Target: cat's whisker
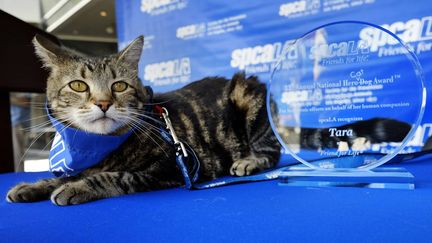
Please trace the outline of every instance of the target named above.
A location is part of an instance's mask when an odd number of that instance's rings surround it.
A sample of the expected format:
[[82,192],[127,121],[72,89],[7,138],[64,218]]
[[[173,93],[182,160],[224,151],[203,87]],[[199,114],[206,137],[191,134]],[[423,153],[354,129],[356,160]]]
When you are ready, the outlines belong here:
[[120,121],[120,123],[121,123],[125,126],[129,127],[137,137],[139,140],[141,145],[142,143],[143,145],[143,142],[140,137],[139,135],[135,130],[133,126],[132,126],[128,123],[124,121]]
[[173,100],[175,99],[173,98],[165,101],[155,102],[147,103],[143,103],[143,105],[148,105],[146,106],[151,105],[159,105],[167,103],[172,101]]
[[[31,143],[28,148],[20,160],[20,166],[24,163],[24,159],[29,150],[33,144],[34,143],[44,134],[48,132],[45,132],[47,131],[43,132],[42,131],[41,135],[40,135],[32,141],[32,145]],[[55,133],[54,135],[40,151],[45,151],[48,146],[51,145],[53,140],[54,140],[55,136]],[[60,132],[64,131],[64,130],[72,125],[73,124],[67,124]]]
[[22,167],[23,163],[24,163],[24,159],[27,155],[30,149],[33,145],[42,135],[46,133],[46,131],[42,131],[44,132],[40,132],[32,141],[28,147],[20,158],[19,161],[19,166],[17,167]]
[[[47,147],[51,145],[54,140],[55,136],[55,132],[54,134],[50,140],[45,145],[41,150],[41,151],[45,151],[47,148]],[[73,124],[69,124],[67,125],[61,130],[60,131],[60,132],[64,131],[64,130],[72,125]],[[78,130],[76,130],[75,133],[76,134]]]
[[43,106],[34,106],[33,105],[29,106],[31,109],[40,110],[45,110],[47,109]]
[[149,126],[145,128],[148,128],[157,132],[159,132],[161,128],[154,125],[149,122],[139,118],[140,117],[136,117],[128,115],[122,115],[121,118],[124,119],[134,119],[135,122],[141,124],[143,127],[144,125]]
[[[133,118],[133,117],[126,116],[123,118],[128,119],[132,122],[133,122],[133,124],[139,127],[145,128],[148,129],[152,129],[158,132],[159,132],[159,129],[151,124],[141,120]],[[157,136],[158,138],[158,134],[154,133],[152,130],[148,130],[153,133],[153,135]],[[144,125],[151,125],[151,127],[147,127]],[[143,124],[144,123],[146,124]]]
[[128,109],[124,109],[124,111],[122,109],[122,112],[129,112],[132,111],[139,113],[140,114],[144,114],[142,113],[152,115],[156,115],[158,114],[152,111],[145,110],[141,110],[136,108],[130,107],[126,108]]
[[45,106],[46,102],[40,102],[34,101],[30,101],[25,103],[34,104],[44,104]]
[[[39,138],[46,133],[48,132],[46,131],[42,131],[35,137],[28,147],[19,160],[19,167],[21,167],[23,165],[24,161],[24,159],[27,155],[30,149]],[[63,130],[70,126],[72,124],[67,124]],[[44,150],[45,149],[47,145],[45,145],[45,147],[41,150]],[[51,140],[48,144],[49,144],[53,141]]]
[[139,113],[140,112],[130,111],[130,113],[138,116],[141,117],[149,119],[161,125],[166,125],[161,121],[147,115]]
[[[129,117],[125,117],[128,118],[131,120],[131,125],[136,129],[142,133],[142,134],[147,136],[149,138],[164,152],[167,157],[169,157],[164,148],[149,134],[146,132],[151,132],[151,130],[148,130],[149,129],[143,126],[139,126],[142,124],[136,122],[136,121]],[[158,138],[162,140],[162,141],[166,141],[164,140],[158,136],[155,136]],[[145,129],[147,130],[143,130],[144,129]]]
[[[38,120],[42,120],[41,119],[45,120],[41,123],[37,124],[33,126],[23,128],[22,130],[27,131],[27,130],[31,130],[33,127],[40,126],[42,124],[46,125],[50,123],[49,118],[47,114],[43,114],[45,115],[37,116],[33,117],[29,119],[26,119],[25,122],[30,122]],[[42,118],[47,118],[45,119]]]
[[45,114],[38,116],[34,116],[31,118],[24,120],[26,121],[30,121],[39,119],[44,118],[48,118],[48,115],[46,114]]
[[20,130],[25,131],[27,132],[39,129],[46,127],[50,127],[50,123],[52,122],[47,121],[31,126],[25,127]]
[[24,102],[19,102],[20,104],[28,106],[35,105],[44,105],[46,104],[45,102],[41,103],[43,102],[28,101],[22,101]]
[[31,102],[26,104],[33,107],[44,107],[45,109],[46,105],[45,103],[35,103]]
[[88,110],[84,111],[77,111],[77,114],[86,114],[91,113],[91,110],[86,111]]
[[34,132],[39,130],[43,130],[48,129],[53,127],[49,124],[44,124],[46,125],[35,126],[27,128],[22,128],[19,130],[26,132]]
[[[32,126],[26,127],[21,129],[24,131],[31,131],[49,127],[52,126],[50,120],[37,124]],[[59,118],[57,120],[60,122],[68,122],[72,120],[68,119],[62,119],[60,115]]]
[[55,132],[54,135],[52,137],[47,143],[41,150],[42,151],[46,151],[47,147],[52,144],[53,141],[55,137]]
[[152,128],[154,127],[148,127],[144,125],[146,124],[142,124],[142,123],[138,121],[134,121],[136,125],[137,125],[143,128],[144,129],[148,130],[148,131],[161,140],[164,141],[164,140],[160,138],[159,133],[155,133],[157,132],[161,132],[160,131],[159,129]]
[[[141,134],[146,136],[152,140],[152,142],[154,142],[161,150],[165,155],[167,157],[169,157],[165,150],[157,141],[153,139],[151,135],[147,134],[146,131],[144,131],[141,129],[135,127],[137,130],[141,132]],[[136,134],[136,132],[134,132],[138,137],[141,142],[143,141],[140,138],[139,134]]]
[[148,128],[152,129],[157,132],[161,131],[160,130],[160,128],[144,120],[138,118],[134,118],[130,116],[126,116],[125,118],[129,118],[129,119],[133,118],[135,122],[142,124],[143,127],[145,125],[150,126]]

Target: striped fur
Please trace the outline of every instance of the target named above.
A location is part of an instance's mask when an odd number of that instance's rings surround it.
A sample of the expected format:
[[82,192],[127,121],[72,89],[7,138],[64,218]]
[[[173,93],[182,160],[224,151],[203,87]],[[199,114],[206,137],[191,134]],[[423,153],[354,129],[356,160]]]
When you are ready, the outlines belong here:
[[[201,162],[200,181],[207,181],[226,175],[245,176],[264,169],[273,167],[280,158],[280,146],[270,127],[267,117],[265,102],[266,88],[254,77],[247,77],[242,73],[238,73],[230,80],[218,77],[205,78],[190,84],[181,89],[167,93],[154,95],[152,103],[161,104],[169,110],[171,120],[178,136],[194,148]],[[11,189],[6,197],[9,202],[33,202],[50,198],[55,205],[67,205],[84,203],[90,201],[138,192],[182,186],[183,182],[180,170],[176,166],[173,147],[162,139],[159,133],[152,128],[152,124],[144,124],[118,149],[99,164],[74,177],[47,179],[31,184],[20,184]],[[36,41],[36,49],[39,56],[51,70],[47,93],[53,111],[67,116],[72,106],[82,112],[87,112],[96,94],[90,91],[98,89],[92,88],[86,93],[76,93],[63,89],[65,77],[76,75],[85,80],[92,87],[97,87],[109,99],[120,113],[130,107],[142,107],[149,103],[152,93],[142,86],[138,79],[136,70],[142,45],[142,38],[135,41],[119,54],[108,58],[90,58],[78,57],[69,53],[63,58],[59,50],[49,44]],[[131,88],[128,92],[114,96],[105,83],[120,78],[127,81]],[[121,133],[128,129],[126,125],[110,132]],[[72,121],[71,126],[81,128],[80,123]],[[140,116],[131,114],[135,119]]]

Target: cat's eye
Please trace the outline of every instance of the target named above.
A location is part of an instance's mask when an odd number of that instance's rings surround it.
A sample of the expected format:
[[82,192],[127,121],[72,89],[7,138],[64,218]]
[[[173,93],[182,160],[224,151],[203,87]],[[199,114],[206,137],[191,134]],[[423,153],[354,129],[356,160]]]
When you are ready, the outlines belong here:
[[77,92],[84,92],[88,90],[88,86],[85,82],[77,80],[76,80],[74,81],[73,81],[69,83],[69,87],[73,90]]
[[120,81],[113,83],[111,89],[113,90],[111,91],[118,92],[122,92],[126,90],[128,86],[129,85],[125,82],[123,81]]

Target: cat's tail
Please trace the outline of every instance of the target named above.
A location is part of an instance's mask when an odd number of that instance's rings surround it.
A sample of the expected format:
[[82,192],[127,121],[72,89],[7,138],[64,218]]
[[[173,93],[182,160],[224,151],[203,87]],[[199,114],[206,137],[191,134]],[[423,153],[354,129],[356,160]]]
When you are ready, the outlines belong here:
[[248,111],[253,112],[249,107],[257,107],[262,105],[260,104],[265,104],[265,100],[266,88],[264,84],[259,82],[258,78],[256,76],[252,76],[246,77],[245,72],[237,72],[232,78],[227,87],[228,96],[230,101],[243,111]]
[[250,154],[249,158],[254,158],[258,161],[260,161],[262,168],[270,168],[276,164],[279,159],[281,146],[278,141],[272,130],[268,119],[266,105],[266,88],[265,84],[261,83],[256,76],[252,76],[246,77],[245,73],[241,72],[235,74],[231,80],[227,85],[228,98],[234,106],[235,111],[242,114],[237,117],[245,117],[243,123],[247,134],[248,144],[250,147]]

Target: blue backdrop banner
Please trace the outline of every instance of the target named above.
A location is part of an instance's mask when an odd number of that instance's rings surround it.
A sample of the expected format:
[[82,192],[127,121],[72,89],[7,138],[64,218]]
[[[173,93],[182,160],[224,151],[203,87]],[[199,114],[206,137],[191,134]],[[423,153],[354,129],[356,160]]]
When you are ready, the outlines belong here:
[[[347,20],[366,21],[383,27],[394,33],[406,43],[418,57],[423,68],[428,95],[428,101],[432,100],[432,92],[430,81],[432,73],[432,6],[429,1],[423,0],[412,1],[404,0],[302,0],[294,1],[280,0],[266,1],[262,0],[250,1],[208,0],[204,1],[190,0],[117,0],[116,4],[119,45],[120,50],[140,34],[145,36],[144,49],[140,64],[140,78],[147,85],[151,85],[156,92],[163,92],[179,88],[193,81],[208,76],[224,76],[229,78],[236,72],[241,71],[256,75],[264,82],[268,81],[272,70],[278,59],[294,39],[317,27],[331,22]],[[395,47],[394,43],[379,32],[362,29],[357,31],[358,38],[371,42],[370,51],[382,57],[404,55]],[[408,153],[419,151],[432,133],[432,110],[428,104],[423,121],[412,140],[403,152]],[[378,149],[387,150],[398,145],[382,144]],[[392,67],[388,70],[403,69],[407,67]],[[393,115],[397,118],[397,109]],[[403,121],[404,117],[398,117]]]

